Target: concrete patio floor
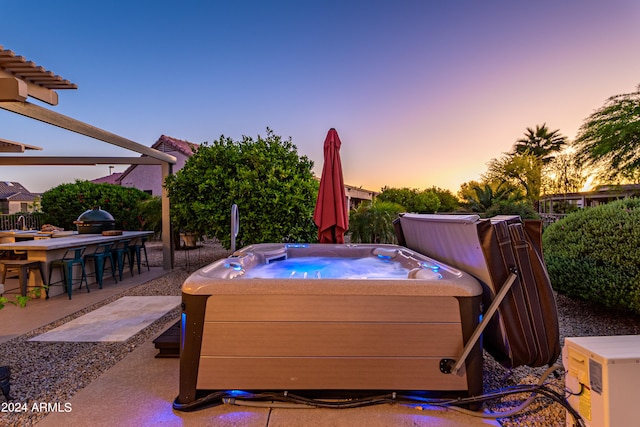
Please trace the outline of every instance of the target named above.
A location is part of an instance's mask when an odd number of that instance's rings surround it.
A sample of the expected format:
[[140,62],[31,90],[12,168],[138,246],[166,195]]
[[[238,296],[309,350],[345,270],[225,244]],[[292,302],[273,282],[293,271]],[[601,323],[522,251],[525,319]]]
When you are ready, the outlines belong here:
[[[157,351],[152,342],[155,337],[150,339],[87,386],[71,397],[68,402],[48,402],[65,405],[69,412],[52,412],[36,424],[41,427],[90,425],[94,427],[101,426],[281,426],[357,426],[369,427],[396,426],[435,426],[442,427],[483,426],[501,426],[496,420],[486,420],[445,409],[435,408],[421,410],[405,405],[380,405],[351,409],[298,409],[264,408],[224,405],[206,408],[192,412],[180,412],[172,410],[172,403],[178,393],[179,371],[179,358],[155,358]],[[74,291],[73,300],[68,300],[66,296],[30,301],[25,308],[9,306],[2,310],[2,328],[0,343],[104,300],[145,282],[162,276],[166,271],[153,267],[151,271],[103,288],[88,293],[84,290]],[[162,330],[169,328],[178,318],[168,321]]]

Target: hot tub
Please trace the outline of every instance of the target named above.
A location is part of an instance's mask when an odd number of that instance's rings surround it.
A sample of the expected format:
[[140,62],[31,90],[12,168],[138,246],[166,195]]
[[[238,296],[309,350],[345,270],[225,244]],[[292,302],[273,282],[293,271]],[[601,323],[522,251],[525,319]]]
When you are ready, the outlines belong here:
[[473,346],[462,369],[455,374],[442,367],[456,361],[479,322],[482,288],[474,277],[403,247],[391,245],[259,244],[244,248],[230,257],[213,263],[193,273],[182,286],[183,305],[180,362],[180,390],[174,407],[188,404],[210,393],[228,390],[266,391],[287,390],[322,391],[323,395],[348,391],[424,391],[451,394],[476,395],[482,393],[482,352],[480,342]]

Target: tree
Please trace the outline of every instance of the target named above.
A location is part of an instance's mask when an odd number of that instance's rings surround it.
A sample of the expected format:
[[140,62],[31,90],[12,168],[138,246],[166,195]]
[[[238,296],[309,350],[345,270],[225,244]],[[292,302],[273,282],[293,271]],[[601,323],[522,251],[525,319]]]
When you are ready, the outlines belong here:
[[516,189],[505,181],[490,183],[480,183],[472,181],[469,183],[463,184],[459,193],[463,201],[465,208],[472,212],[484,213],[497,203],[504,201],[512,201],[517,195]]
[[434,186],[426,190],[436,194],[439,200],[439,205],[438,212],[454,212],[460,208],[460,202],[456,196],[449,190],[439,188],[439,187]]
[[378,243],[393,244],[397,243],[393,221],[404,208],[404,207],[393,202],[381,201],[377,199],[370,203],[362,203],[354,210],[350,212],[349,225],[350,223],[349,232],[352,243]]
[[517,139],[512,152],[513,155],[524,154],[531,154],[541,160],[542,164],[546,164],[553,160],[553,154],[561,151],[567,145],[567,137],[560,134],[560,130],[549,131],[546,123],[541,126],[537,124],[535,130],[527,127],[524,138]]
[[384,187],[381,192],[375,199],[395,203],[401,205],[407,212],[420,213],[433,213],[439,210],[440,205],[440,201],[437,194],[430,190],[425,190],[411,189],[406,187],[400,188],[394,188]]
[[567,154],[562,154],[556,157],[543,168],[542,192],[545,194],[557,194],[575,192],[580,191],[584,186],[587,180],[587,176],[583,168],[576,161],[575,156]]
[[485,180],[490,182],[495,181],[499,182],[506,181],[515,185],[523,189],[525,198],[535,205],[540,198],[542,178],[542,160],[534,155],[529,153],[506,155],[499,159],[492,159],[489,163],[488,171],[485,175]]
[[257,141],[244,135],[241,142],[222,136],[211,144],[205,143],[187,161],[182,169],[167,178],[165,184],[171,200],[171,215],[174,226],[204,236],[216,237],[226,248],[230,247],[230,212],[233,204],[237,204],[240,212],[240,228],[238,238],[241,245],[270,242],[297,241],[313,242],[317,237],[317,229],[312,220],[319,185],[312,172],[313,162],[305,156],[299,156],[295,145],[290,140],[284,140],[267,128],[267,137],[258,136]]
[[116,221],[115,227],[124,230],[139,230],[144,229],[145,219],[141,209],[140,203],[151,198],[149,194],[134,188],[105,183],[97,184],[86,181],[76,180],[75,183],[62,184],[43,193],[41,203],[43,211],[46,215],[45,220],[54,225],[67,229],[75,229],[73,222],[84,212],[97,206],[110,213]]
[[578,161],[588,167],[598,168],[601,176],[606,179],[612,179],[634,177],[640,169],[640,86],[638,91],[626,94],[616,95],[608,98],[603,106],[588,117],[579,130],[574,145]]

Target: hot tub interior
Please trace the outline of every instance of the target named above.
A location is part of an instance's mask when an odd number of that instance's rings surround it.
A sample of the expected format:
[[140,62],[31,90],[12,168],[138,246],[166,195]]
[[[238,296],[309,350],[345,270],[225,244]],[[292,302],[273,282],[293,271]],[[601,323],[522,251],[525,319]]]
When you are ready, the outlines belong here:
[[390,245],[264,244],[248,247],[195,272],[183,284],[183,318],[180,369],[180,393],[173,407],[181,409],[212,393],[234,390],[292,390],[343,396],[345,392],[413,391],[450,394],[476,395],[482,393],[482,351],[479,342],[473,346],[460,371],[451,374],[450,363],[457,361],[479,322],[483,288],[474,278],[461,271],[402,247]]

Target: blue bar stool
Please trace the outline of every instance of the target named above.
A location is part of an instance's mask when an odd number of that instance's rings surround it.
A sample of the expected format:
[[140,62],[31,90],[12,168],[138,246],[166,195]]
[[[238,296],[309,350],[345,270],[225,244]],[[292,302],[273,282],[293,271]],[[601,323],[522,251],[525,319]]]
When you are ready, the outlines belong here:
[[110,262],[109,267],[111,271],[113,279],[117,284],[116,271],[113,255],[111,251],[111,246],[114,244],[110,242],[98,245],[93,253],[91,253],[84,255],[85,263],[93,259],[95,268],[94,274],[88,274],[88,276],[95,276],[101,290],[103,286],[103,275],[107,259]]
[[119,279],[122,280],[122,275],[126,258],[129,264],[132,277],[133,277],[133,264],[129,250],[130,239],[124,239],[117,241],[111,250],[114,256],[118,270],[119,275]]
[[144,236],[136,239],[133,243],[129,245],[130,251],[130,263],[137,263],[138,273],[141,274],[141,256],[144,251],[145,258],[145,264],[150,272],[150,270],[145,243],[148,237]]
[[[83,255],[87,247],[76,247],[67,249],[61,259],[51,261],[49,265],[49,286],[60,284],[66,287],[67,292],[70,300],[72,298],[73,276],[73,266],[80,266],[81,268],[82,275],[79,282],[81,290],[83,280],[86,285],[87,292],[90,292],[87,280]],[[55,282],[51,282],[53,268],[57,267],[60,268],[62,275],[62,280]],[[49,298],[49,288],[47,288],[47,298]]]

